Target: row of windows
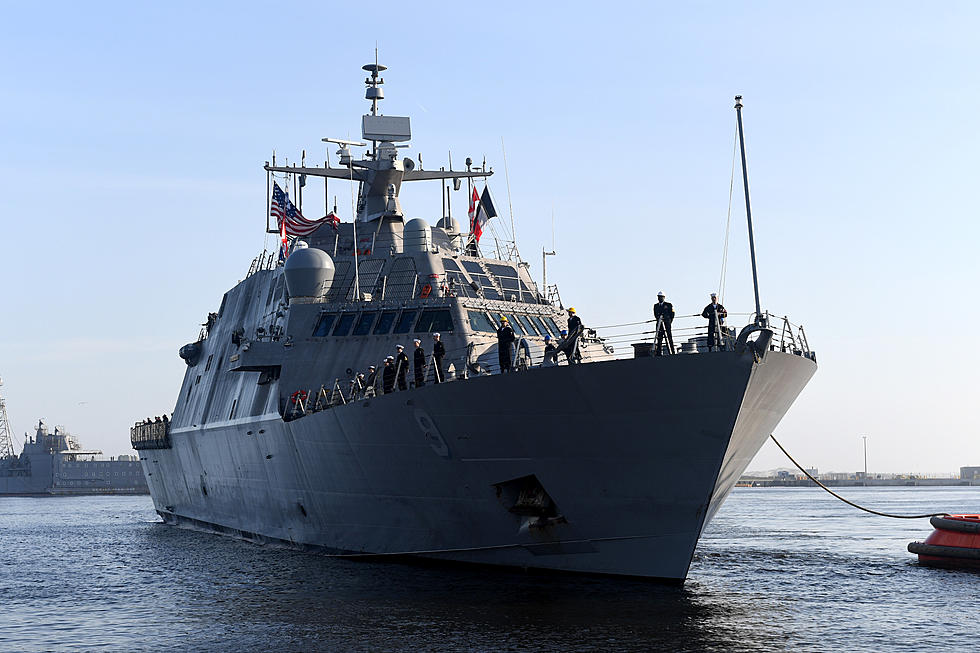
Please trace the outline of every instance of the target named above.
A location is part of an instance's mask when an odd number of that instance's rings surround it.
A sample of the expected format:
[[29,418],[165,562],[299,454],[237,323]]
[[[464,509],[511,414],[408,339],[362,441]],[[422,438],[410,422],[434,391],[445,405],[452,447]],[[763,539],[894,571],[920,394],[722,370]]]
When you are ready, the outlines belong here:
[[[560,334],[560,328],[551,317],[545,316],[514,314],[502,314],[507,318],[516,335],[523,336],[543,336],[549,334],[557,338]],[[498,314],[489,314],[484,311],[471,311],[467,312],[470,325],[474,331],[491,332],[496,332],[500,323]]]
[[367,311],[360,314],[353,312],[335,314],[327,313],[320,316],[314,328],[313,337],[378,335],[432,332],[451,332],[454,328],[449,308],[420,310],[411,309],[376,312]]

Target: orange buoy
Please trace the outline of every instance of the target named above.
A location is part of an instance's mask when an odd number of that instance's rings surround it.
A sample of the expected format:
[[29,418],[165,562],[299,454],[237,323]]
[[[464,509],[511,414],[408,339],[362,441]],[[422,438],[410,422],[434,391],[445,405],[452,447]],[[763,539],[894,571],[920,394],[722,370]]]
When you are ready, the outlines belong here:
[[969,515],[961,514],[942,517],[931,517],[930,522],[935,529],[924,542],[912,542],[907,547],[909,552],[917,554],[920,564],[934,567],[955,568],[969,568],[980,569],[980,515]]

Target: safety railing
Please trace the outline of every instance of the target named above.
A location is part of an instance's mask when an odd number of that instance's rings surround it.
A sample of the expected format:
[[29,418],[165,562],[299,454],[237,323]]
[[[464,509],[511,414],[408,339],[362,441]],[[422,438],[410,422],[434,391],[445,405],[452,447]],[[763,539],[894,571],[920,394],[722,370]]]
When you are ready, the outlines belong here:
[[167,449],[171,448],[171,444],[169,434],[169,418],[165,416],[154,420],[147,420],[136,423],[131,429],[131,443],[134,449],[138,450],[151,449]]
[[256,256],[251,263],[245,278],[249,277],[260,271],[275,269],[278,263],[278,252],[269,252],[263,249],[263,252]]
[[[667,338],[667,326],[661,320],[649,320],[583,329],[573,347],[569,341],[559,338],[554,341],[558,352],[549,360],[544,360],[537,339],[520,336],[513,345],[511,373],[521,373],[541,367],[568,365],[574,359],[582,364],[631,358],[646,355],[672,355],[705,353],[709,351],[733,351],[742,330],[755,324],[755,313],[729,314],[726,321],[745,321],[745,326],[737,329],[727,324],[716,324],[715,336],[709,349],[709,324],[701,315],[677,315],[669,326],[671,338]],[[418,387],[436,383],[437,367],[434,355],[428,353],[425,366],[417,374],[412,357],[406,362],[382,360],[372,369],[344,382],[336,378],[331,386],[322,385],[316,393],[309,389],[295,391],[286,401],[282,414],[288,420],[349,403],[393,393],[411,391]],[[480,362],[488,349],[484,346],[479,354],[475,341],[464,346],[446,351],[440,383],[449,383],[475,377],[501,373],[498,369]],[[815,360],[815,353],[810,349],[803,326],[792,323],[787,317],[766,313],[763,321],[774,334],[768,345],[770,350],[789,353]],[[451,370],[445,367],[445,361],[450,361]]]
[[[602,351],[595,351],[586,338],[584,362],[629,358],[639,355],[659,355],[704,353],[713,350],[733,351],[741,331],[756,324],[755,313],[728,313],[721,323],[714,326],[715,333],[709,350],[709,322],[699,314],[676,316],[670,325],[670,334],[673,338],[668,338],[666,326],[654,319],[617,325],[608,325],[595,329],[602,333]],[[815,354],[810,348],[803,326],[792,323],[787,317],[767,312],[763,314],[763,322],[774,334],[768,345],[770,350],[790,353],[815,360]],[[735,322],[745,324],[739,328],[732,327]],[[658,331],[662,334],[658,348]],[[673,341],[673,349],[669,345],[669,340]]]

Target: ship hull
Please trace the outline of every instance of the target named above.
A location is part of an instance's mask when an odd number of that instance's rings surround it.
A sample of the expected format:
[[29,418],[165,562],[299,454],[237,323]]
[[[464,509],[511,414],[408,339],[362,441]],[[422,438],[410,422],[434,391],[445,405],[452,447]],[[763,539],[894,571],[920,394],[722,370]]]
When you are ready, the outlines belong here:
[[[809,358],[769,351],[761,363],[750,353],[718,352],[710,354],[643,358],[547,368],[434,385],[341,406],[286,423],[276,414],[171,431],[172,448],[144,452],[143,464],[156,509],[166,521],[259,540],[269,539],[340,555],[418,557],[437,560],[684,580],[702,529],[817,368]],[[515,496],[530,483],[544,492],[552,505],[549,514],[532,515]]]

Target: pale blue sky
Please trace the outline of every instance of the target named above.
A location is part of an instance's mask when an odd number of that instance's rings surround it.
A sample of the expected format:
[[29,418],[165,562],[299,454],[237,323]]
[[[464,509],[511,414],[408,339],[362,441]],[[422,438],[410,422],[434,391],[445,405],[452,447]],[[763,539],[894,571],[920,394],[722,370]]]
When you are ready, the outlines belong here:
[[[978,274],[977,128],[980,4],[964,2],[926,3],[386,3],[213,3],[97,4],[4,2],[0,34],[2,182],[0,373],[18,438],[39,417],[67,426],[89,445],[116,455],[128,448],[128,428],[136,418],[171,411],[184,367],[176,353],[263,247],[265,176],[261,168],[273,148],[294,160],[305,147],[314,161],[323,157],[320,137],[356,135],[364,110],[362,64],[372,60],[375,41],[387,66],[384,112],[413,117],[413,158],[421,150],[427,169],[472,156],[503,172],[501,136],[506,145],[519,244],[539,279],[540,247],[550,243],[552,207],[557,217],[559,255],[549,261],[549,276],[589,324],[645,320],[657,290],[664,288],[680,313],[698,312],[718,283],[727,205],[736,92],[743,94],[763,306],[805,324],[821,368],[777,433],[800,460],[824,470],[856,470],[862,466],[861,435],[868,435],[870,468],[883,471],[950,471],[980,461],[976,405],[980,309],[974,295]],[[752,309],[742,197],[736,194],[726,305],[734,312]],[[440,211],[438,185],[403,192],[407,213],[436,220]],[[750,467],[758,470],[787,464],[769,444]],[[501,173],[491,183],[501,209],[506,207],[506,187]],[[349,195],[338,184],[342,217],[349,220]]]

